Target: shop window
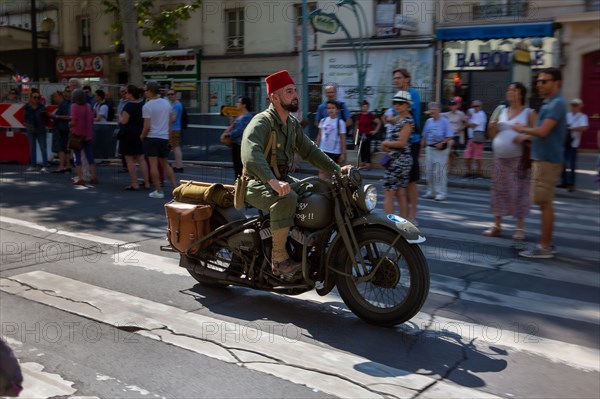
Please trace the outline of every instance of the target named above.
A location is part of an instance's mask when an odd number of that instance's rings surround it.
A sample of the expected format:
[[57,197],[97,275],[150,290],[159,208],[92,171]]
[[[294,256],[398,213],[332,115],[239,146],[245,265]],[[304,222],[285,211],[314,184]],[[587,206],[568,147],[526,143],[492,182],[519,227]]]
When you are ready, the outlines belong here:
[[395,14],[401,14],[402,12],[402,1],[400,0],[377,0],[377,4],[378,6],[384,4],[394,4],[396,5],[395,10]]
[[401,30],[396,27],[396,18],[402,14],[402,0],[377,0],[375,7],[375,37],[396,37],[400,35]]
[[527,16],[528,8],[528,0],[482,0],[477,4],[473,4],[472,14],[474,19],[479,20],[492,20],[505,17],[523,17]]
[[79,52],[82,53],[91,51],[91,31],[90,27],[91,22],[89,17],[80,17],[78,22],[79,30]]
[[227,44],[226,53],[243,53],[244,47],[244,9],[232,9],[226,10],[227,34]]

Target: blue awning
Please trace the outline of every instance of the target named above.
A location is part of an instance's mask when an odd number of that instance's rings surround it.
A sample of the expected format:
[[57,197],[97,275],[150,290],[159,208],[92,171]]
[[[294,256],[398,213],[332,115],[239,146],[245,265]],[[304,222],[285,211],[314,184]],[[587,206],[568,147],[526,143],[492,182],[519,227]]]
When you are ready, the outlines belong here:
[[553,36],[553,22],[549,21],[541,22],[517,24],[474,25],[445,27],[441,27],[436,30],[437,39],[442,41],[465,40],[473,40],[477,39],[482,40],[512,38],[545,37]]

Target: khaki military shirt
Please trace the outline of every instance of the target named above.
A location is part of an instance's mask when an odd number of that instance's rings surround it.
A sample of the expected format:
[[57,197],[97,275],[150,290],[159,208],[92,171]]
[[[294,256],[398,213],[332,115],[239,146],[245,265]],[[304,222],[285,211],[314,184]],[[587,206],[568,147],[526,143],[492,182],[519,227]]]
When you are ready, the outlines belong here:
[[[266,184],[270,180],[276,177],[270,166],[270,154],[265,158],[264,151],[273,129],[276,133],[276,157],[278,165],[291,165],[295,152],[319,169],[329,172],[338,171],[338,165],[319,149],[313,141],[305,135],[298,120],[289,115],[284,126],[272,104],[267,110],[254,116],[244,131],[241,146],[241,156],[242,162],[249,176]],[[266,113],[271,114],[275,126],[272,126]]]

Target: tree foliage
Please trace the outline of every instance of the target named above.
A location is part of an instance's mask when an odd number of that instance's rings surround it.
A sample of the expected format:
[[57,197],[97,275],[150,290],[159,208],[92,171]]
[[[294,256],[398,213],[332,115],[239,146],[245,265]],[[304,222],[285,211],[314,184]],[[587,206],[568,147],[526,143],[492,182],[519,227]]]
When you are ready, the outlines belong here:
[[123,23],[135,24],[138,30],[154,44],[158,45],[162,48],[167,47],[181,38],[177,30],[178,24],[182,21],[190,19],[193,12],[201,6],[202,0],[190,0],[186,2],[177,2],[171,1],[165,2],[161,2],[154,0],[138,0],[134,2],[135,10],[137,15],[121,15],[121,8],[118,0],[102,0],[105,11],[116,15],[115,23],[110,26],[106,33],[110,36],[114,46],[123,45]]

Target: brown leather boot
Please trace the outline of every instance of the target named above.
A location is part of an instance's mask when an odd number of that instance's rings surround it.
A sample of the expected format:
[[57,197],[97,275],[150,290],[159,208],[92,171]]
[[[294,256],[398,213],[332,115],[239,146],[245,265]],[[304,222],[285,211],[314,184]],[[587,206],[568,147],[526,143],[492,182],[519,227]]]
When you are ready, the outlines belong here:
[[296,273],[301,269],[302,264],[289,258],[281,262],[273,262],[272,267],[272,273],[277,276],[290,277]]
[[274,275],[281,276],[290,276],[297,272],[301,267],[301,263],[290,259],[285,247],[289,230],[289,228],[280,228],[272,232],[272,271]]

